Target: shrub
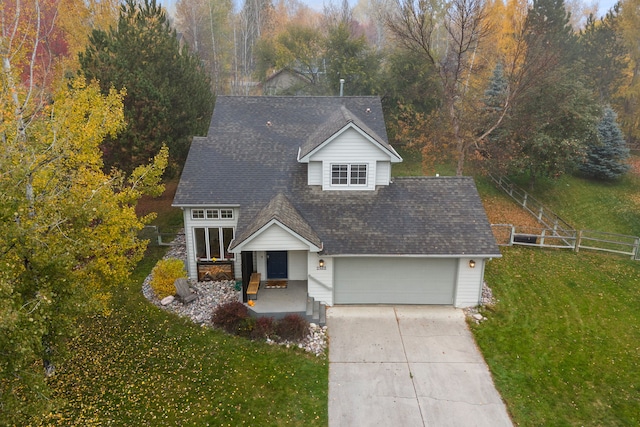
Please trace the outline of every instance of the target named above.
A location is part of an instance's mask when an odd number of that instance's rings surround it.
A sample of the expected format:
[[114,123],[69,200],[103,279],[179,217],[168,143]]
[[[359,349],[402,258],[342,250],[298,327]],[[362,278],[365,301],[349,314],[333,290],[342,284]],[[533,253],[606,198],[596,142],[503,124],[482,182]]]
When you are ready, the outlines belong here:
[[309,332],[309,324],[307,320],[298,314],[288,314],[277,323],[276,332],[279,337],[285,340],[294,341],[301,340],[307,336]]
[[252,339],[259,340],[269,338],[274,336],[276,331],[276,323],[273,317],[261,317],[257,319],[252,332],[250,336]]
[[176,294],[174,283],[177,278],[186,278],[187,274],[185,270],[183,261],[175,258],[161,259],[153,269],[151,274],[152,276],[150,283],[151,288],[153,289],[157,297],[161,299],[167,296]]
[[255,328],[256,323],[256,319],[252,317],[247,317],[240,321],[236,331],[236,334],[242,337],[246,338],[250,338]]
[[213,324],[229,333],[234,334],[238,333],[240,327],[243,321],[249,317],[247,306],[238,301],[232,301],[218,306],[214,309],[212,319]]

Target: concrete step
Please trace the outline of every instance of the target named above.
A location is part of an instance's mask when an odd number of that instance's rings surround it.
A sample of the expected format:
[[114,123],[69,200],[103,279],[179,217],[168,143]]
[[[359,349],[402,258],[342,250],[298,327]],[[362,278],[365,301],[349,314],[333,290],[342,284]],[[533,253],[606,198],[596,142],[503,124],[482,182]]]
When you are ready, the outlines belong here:
[[309,297],[307,298],[306,311],[306,316],[308,317],[313,315],[314,302],[314,298],[313,297]]
[[313,305],[313,311],[312,318],[314,321],[318,321],[320,317],[320,302],[314,300]]
[[322,303],[320,304],[320,308],[319,325],[323,326],[326,325],[326,305]]

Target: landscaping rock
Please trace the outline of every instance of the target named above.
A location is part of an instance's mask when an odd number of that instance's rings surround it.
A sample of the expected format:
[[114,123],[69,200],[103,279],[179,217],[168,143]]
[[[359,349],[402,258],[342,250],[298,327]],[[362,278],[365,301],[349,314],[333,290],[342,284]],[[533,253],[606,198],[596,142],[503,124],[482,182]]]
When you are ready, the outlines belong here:
[[[485,306],[490,306],[495,305],[497,301],[494,299],[492,291],[490,287],[483,281],[482,292],[482,298],[480,307]],[[470,307],[463,310],[466,316],[473,320],[475,323],[479,323],[488,319],[479,313],[479,307]]]
[[160,303],[162,306],[166,306],[170,304],[174,301],[175,297],[171,295],[164,298],[160,301]]

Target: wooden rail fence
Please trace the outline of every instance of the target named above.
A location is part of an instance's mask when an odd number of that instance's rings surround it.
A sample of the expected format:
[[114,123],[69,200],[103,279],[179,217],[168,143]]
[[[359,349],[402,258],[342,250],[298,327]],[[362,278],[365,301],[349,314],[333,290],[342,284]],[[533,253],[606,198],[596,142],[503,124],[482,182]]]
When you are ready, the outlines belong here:
[[524,246],[566,249],[571,249],[577,252],[583,249],[613,253],[628,256],[635,260],[640,260],[640,237],[592,230],[576,230],[568,223],[538,201],[524,190],[518,187],[506,178],[490,175],[491,179],[497,187],[505,192],[518,204],[531,214],[541,226],[541,228],[516,226],[509,224],[491,224],[492,228],[498,244],[504,246],[520,245]]

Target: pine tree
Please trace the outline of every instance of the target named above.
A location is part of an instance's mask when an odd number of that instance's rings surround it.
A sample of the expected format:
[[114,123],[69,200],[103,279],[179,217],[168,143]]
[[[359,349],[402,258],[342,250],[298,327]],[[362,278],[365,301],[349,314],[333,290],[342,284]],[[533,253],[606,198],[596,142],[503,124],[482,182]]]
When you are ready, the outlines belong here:
[[504,104],[507,94],[508,83],[504,76],[504,72],[502,64],[499,62],[494,69],[494,71],[489,83],[488,87],[484,94],[485,96],[483,100],[487,110],[494,111],[500,111],[504,108]]
[[112,28],[108,31],[93,30],[88,48],[80,56],[82,72],[88,81],[98,80],[103,93],[107,93],[111,87],[127,90],[124,103],[127,128],[115,138],[107,138],[102,146],[106,168],[115,167],[129,172],[155,155],[164,143],[169,147],[172,170],[179,169],[184,162],[192,136],[206,133],[213,105],[210,83],[201,66],[199,59],[179,44],[175,32],[171,28],[165,12],[154,0],[126,0],[121,7],[117,28]]
[[629,156],[629,150],[624,139],[622,132],[617,123],[617,115],[610,106],[605,107],[603,117],[598,125],[598,132],[600,144],[589,146],[585,160],[580,169],[584,173],[588,176],[598,179],[607,180],[614,180],[619,178],[629,170],[629,166],[626,162]]
[[576,38],[569,23],[569,16],[565,9],[563,0],[534,0],[526,18],[524,34],[526,42],[526,52],[521,86],[522,90],[515,101],[510,122],[513,131],[510,140],[514,143],[509,169],[518,173],[528,172],[531,187],[539,177],[556,177],[573,170],[582,156],[589,141],[596,138],[596,126],[601,110],[593,98],[593,91],[586,86],[582,79]]
[[583,63],[584,75],[590,87],[594,88],[600,99],[601,103],[613,103],[619,95],[619,90],[624,80],[624,75],[629,63],[628,52],[620,32],[620,5],[616,4],[605,16],[597,20],[593,16],[589,17],[584,29],[580,33],[579,41]]

